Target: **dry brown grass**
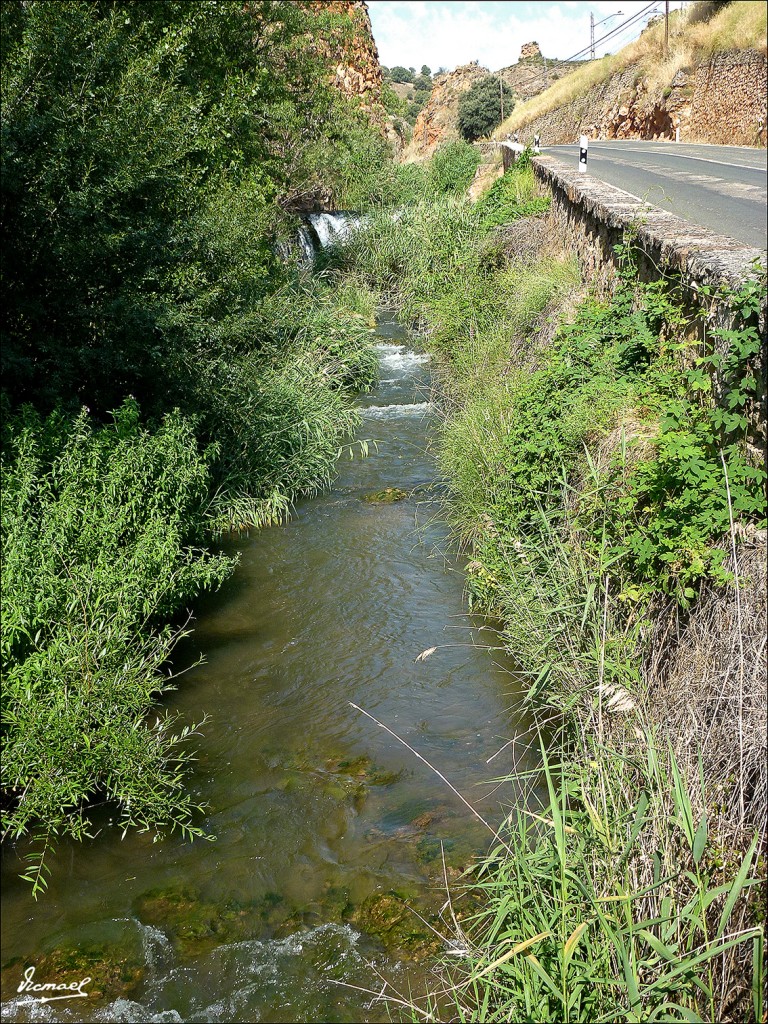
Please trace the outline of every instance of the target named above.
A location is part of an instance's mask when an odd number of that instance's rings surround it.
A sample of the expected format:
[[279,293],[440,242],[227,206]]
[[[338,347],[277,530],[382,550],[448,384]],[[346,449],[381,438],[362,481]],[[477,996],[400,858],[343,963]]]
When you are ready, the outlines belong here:
[[752,0],[740,0],[727,5],[707,21],[696,21],[697,5],[692,5],[681,18],[678,11],[670,17],[670,43],[668,60],[659,59],[663,52],[664,30],[663,20],[651,26],[639,38],[616,53],[585,65],[554,83],[549,89],[516,107],[512,114],[494,133],[494,138],[500,138],[543,115],[584,95],[591,89],[635,64],[652,91],[668,86],[679,69],[694,67],[717,52],[742,49],[756,49],[764,53],[768,49],[766,5]]
[[[736,547],[736,565],[730,552],[725,566],[739,578],[738,587],[707,589],[686,622],[681,622],[678,608],[670,606],[656,610],[654,635],[642,670],[651,702],[687,775],[695,777],[698,770],[698,754],[700,750],[709,794],[715,801],[708,811],[716,814],[722,839],[734,839],[757,828],[764,831],[768,813],[768,778],[766,772],[766,637],[768,630],[766,607],[766,531],[756,531]],[[725,550],[731,551],[730,541],[725,541]]]

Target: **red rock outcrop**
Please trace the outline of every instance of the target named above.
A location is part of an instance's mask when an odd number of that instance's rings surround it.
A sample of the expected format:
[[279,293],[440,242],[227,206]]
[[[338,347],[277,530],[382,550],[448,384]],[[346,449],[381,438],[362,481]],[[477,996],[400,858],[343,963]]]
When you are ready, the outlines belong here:
[[478,81],[490,74],[487,68],[479,66],[476,61],[456,68],[453,72],[436,76],[429,100],[416,119],[410,151],[418,157],[427,157],[442,143],[458,139],[458,110],[460,97]]
[[305,6],[316,13],[328,13],[347,16],[352,21],[352,31],[324,41],[333,71],[335,83],[345,95],[361,98],[364,107],[377,115],[384,114],[381,99],[382,76],[376,43],[373,37],[368,7],[364,0],[305,0]]

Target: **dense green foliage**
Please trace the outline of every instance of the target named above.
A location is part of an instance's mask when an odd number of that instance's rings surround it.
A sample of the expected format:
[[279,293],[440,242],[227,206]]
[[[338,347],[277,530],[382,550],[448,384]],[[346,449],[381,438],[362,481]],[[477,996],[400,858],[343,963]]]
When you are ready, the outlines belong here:
[[[571,477],[583,460],[584,447],[594,447],[615,427],[620,442],[600,470],[600,487],[580,496],[576,521],[587,549],[610,540],[610,575],[617,580],[617,592],[633,599],[659,591],[675,595],[683,606],[691,603],[704,579],[727,580],[720,567],[725,553],[714,545],[728,531],[731,520],[764,525],[765,470],[747,461],[744,444],[746,421],[742,414],[723,424],[723,410],[697,400],[692,385],[704,386],[700,366],[713,357],[701,357],[695,369],[687,370],[681,356],[687,345],[660,344],[660,330],[677,315],[662,286],[645,286],[640,305],[629,281],[607,305],[586,301],[533,371],[523,369],[476,388],[446,431],[443,454],[469,525],[475,522],[477,507],[485,508],[499,532],[483,541],[486,560],[508,566],[507,545],[527,534],[539,508],[559,507],[563,475]],[[737,346],[743,361],[755,355],[759,344],[756,329],[746,324],[741,332],[731,332],[731,354]],[[747,401],[757,384],[741,371],[733,403]],[[491,415],[496,426],[488,439],[478,432],[478,420]],[[755,285],[735,302],[754,304]]]
[[3,378],[14,397],[49,402],[74,396],[101,414],[131,391],[149,412],[185,403],[190,379],[211,352],[250,350],[256,341],[249,318],[255,301],[269,291],[278,269],[270,240],[280,211],[274,199],[285,188],[311,185],[321,146],[343,155],[364,129],[327,86],[322,61],[304,38],[306,16],[294,4],[259,3],[244,12],[238,3],[70,3],[10,3],[3,6],[3,146],[2,213],[7,241]]
[[185,757],[177,752],[173,718],[160,714],[152,724],[143,718],[154,693],[172,685],[164,665],[183,629],[162,624],[200,590],[217,586],[230,570],[230,560],[201,550],[210,479],[208,462],[212,453],[199,453],[189,423],[172,413],[152,433],[140,426],[137,404],[129,399],[115,414],[113,423],[95,431],[85,410],[72,423],[57,413],[43,420],[30,409],[7,424],[2,472],[4,728],[3,788],[7,796],[2,819],[3,835],[40,834],[43,843],[31,869],[36,882],[40,857],[53,836],[65,831],[80,837],[89,829],[81,813],[84,801],[96,794],[117,801],[120,827],[161,828],[175,823],[190,831],[190,798],[179,787],[179,768]]
[[[493,319],[509,343],[515,328],[508,307],[517,301],[512,286],[516,272],[505,267],[503,238],[483,225],[486,211],[481,201],[472,206],[463,194],[472,179],[478,158],[475,148],[463,143],[449,143],[437,150],[429,166],[411,164],[401,167],[400,186],[404,204],[395,221],[387,209],[372,214],[362,228],[329,256],[329,267],[358,274],[375,289],[387,293],[399,305],[406,320],[427,326],[433,344],[444,344],[459,356],[464,348],[454,342]],[[517,180],[510,192],[518,198],[507,203],[510,220],[517,220],[518,208],[527,206],[537,196],[530,168],[508,173]],[[532,290],[545,293],[545,283]]]
[[460,97],[458,112],[458,127],[463,138],[470,142],[486,136],[506,118],[511,114],[514,106],[514,92],[500,77],[488,76],[478,80]]
[[518,166],[495,181],[491,187],[478,202],[476,207],[484,227],[494,227],[504,225],[521,218],[535,216],[548,210],[551,202],[549,196],[534,195],[533,172],[527,161],[518,160]]
[[413,83],[415,76],[415,68],[407,68],[400,66],[395,66],[388,70],[387,75],[394,83]]
[[[391,69],[382,66],[382,100],[388,113],[403,119],[413,128],[417,117],[426,104],[431,94],[433,82],[431,69],[426,65],[422,65],[421,70],[417,75],[414,68],[405,68],[398,66]],[[403,98],[399,95],[390,83],[412,86]]]
[[148,724],[146,712],[168,684],[167,659],[179,634],[179,617],[200,590],[218,585],[231,569],[227,559],[205,553],[213,532],[283,519],[294,499],[328,484],[342,440],[357,422],[346,397],[351,389],[369,386],[378,371],[368,339],[373,297],[360,289],[308,281],[277,258],[278,242],[297,227],[279,200],[322,185],[347,206],[379,202],[400,186],[386,162],[387,147],[358,109],[332,87],[324,38],[343,42],[349,19],[284,3],[79,1],[55,3],[10,1],[2,6],[2,217],[5,240],[3,357],[3,667],[8,683],[4,711],[3,836],[39,838],[32,878],[39,887],[41,857],[58,834],[87,835],[87,805],[94,796],[114,802],[118,826],[194,831],[171,719]]

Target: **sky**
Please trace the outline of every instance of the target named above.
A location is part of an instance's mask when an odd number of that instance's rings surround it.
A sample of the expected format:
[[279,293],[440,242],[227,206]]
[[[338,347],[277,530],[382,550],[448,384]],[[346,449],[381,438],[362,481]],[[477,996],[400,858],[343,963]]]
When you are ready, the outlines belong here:
[[[620,0],[616,2],[561,0],[554,2],[504,2],[500,0],[367,0],[381,63],[386,66],[415,67],[418,72],[424,63],[434,72],[441,66],[448,70],[474,60],[493,71],[516,63],[524,42],[537,41],[545,57],[566,59],[590,44],[590,11],[594,13],[596,23],[620,10],[623,14],[595,27],[596,55],[613,52],[637,36],[646,21],[636,22],[602,43],[597,40],[642,10],[663,12],[665,4]],[[680,0],[674,0],[669,9],[680,8]]]

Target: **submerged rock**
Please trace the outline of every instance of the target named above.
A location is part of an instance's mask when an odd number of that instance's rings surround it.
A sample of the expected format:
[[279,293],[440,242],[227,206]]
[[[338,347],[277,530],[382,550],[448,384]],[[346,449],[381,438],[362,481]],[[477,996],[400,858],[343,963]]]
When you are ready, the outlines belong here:
[[131,997],[144,977],[145,965],[141,949],[123,949],[107,943],[68,948],[56,948],[45,954],[22,958],[15,958],[2,967],[2,999],[7,1000],[15,997],[28,969],[34,967],[33,984],[81,984],[82,991],[87,993],[88,1001],[103,1001]]
[[[435,954],[442,946],[440,938],[407,903],[408,896],[393,890],[384,893],[374,892],[349,914],[348,920],[357,928],[380,941],[389,950],[396,950],[400,955],[415,959],[421,959]],[[437,922],[437,915],[431,917]]]
[[137,909],[141,921],[162,929],[181,955],[195,955],[221,944],[261,937],[265,932],[270,933],[291,915],[293,908],[287,906],[279,893],[268,892],[258,899],[244,902],[235,899],[219,904],[202,900],[197,890],[181,886],[176,888],[150,890],[139,898]]
[[374,504],[381,503],[392,503],[406,499],[409,494],[405,491],[394,487],[390,487],[383,490],[371,493],[364,496],[363,500],[368,503]]

